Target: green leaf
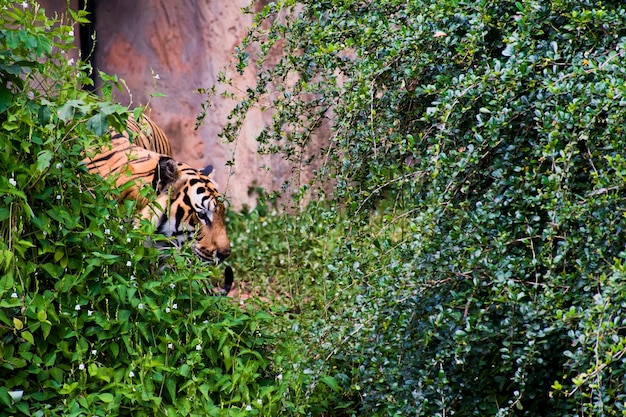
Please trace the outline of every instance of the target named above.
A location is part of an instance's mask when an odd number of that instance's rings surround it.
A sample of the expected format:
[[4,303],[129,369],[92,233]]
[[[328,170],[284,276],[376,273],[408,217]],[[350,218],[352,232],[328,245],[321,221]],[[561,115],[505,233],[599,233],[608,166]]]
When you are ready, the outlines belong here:
[[24,325],[22,321],[16,317],[14,317],[13,320],[13,324],[16,330],[19,331],[23,329]]
[[47,321],[43,321],[42,323],[41,321],[41,328],[43,335],[44,340],[46,340],[50,334],[51,330],[52,330],[52,326],[51,322]]
[[11,406],[13,401],[12,400],[8,392],[8,389],[4,386],[0,386],[0,403],[1,403],[7,406]]
[[29,403],[27,402],[20,402],[16,404],[15,403],[15,407],[25,415],[32,415],[32,412],[29,406]]
[[176,381],[175,378],[166,378],[165,382],[165,386],[168,394],[171,400],[174,401],[177,397],[176,385]]
[[92,377],[97,375],[98,373],[98,366],[94,363],[90,363],[87,368],[88,374]]
[[57,384],[61,384],[63,381],[63,371],[62,369],[58,367],[55,367],[51,369],[50,374],[54,380]]
[[42,265],[43,270],[47,272],[53,278],[60,278],[63,273],[63,268],[57,265],[50,263],[46,263]]
[[233,361],[231,355],[230,348],[228,344],[225,344],[221,349],[221,353],[224,361],[224,365],[226,370],[230,370],[233,364]]
[[340,392],[341,388],[335,378],[331,376],[327,375],[324,376],[320,378],[320,380],[335,392]]
[[144,108],[142,107],[136,107],[133,111],[133,116],[136,121],[141,120],[142,112],[143,114]]
[[0,270],[4,270],[10,267],[11,263],[13,259],[13,252],[7,249],[0,249]]
[[63,395],[67,395],[72,393],[79,385],[79,382],[72,382],[74,383],[67,384],[63,384],[62,388],[59,390],[59,394]]
[[60,119],[64,122],[66,122],[70,120],[74,113],[74,109],[73,108],[69,103],[66,103],[60,107],[57,111],[57,114]]
[[204,398],[208,400],[210,398],[209,393],[211,388],[210,385],[206,384],[201,384],[203,385],[200,385],[199,389],[202,394]]
[[105,115],[110,115],[116,113],[124,113],[128,109],[120,104],[108,102],[104,102],[99,105],[99,111]]
[[54,258],[55,262],[57,262],[65,256],[65,252],[63,248],[58,248],[56,252],[55,253]]
[[47,312],[44,310],[46,309],[40,309],[37,313],[37,319],[41,322],[43,322],[47,320]]
[[112,370],[109,368],[99,367],[98,370],[97,377],[103,381],[107,382],[107,383],[111,381],[113,374]]
[[0,322],[6,325],[10,325],[11,322],[5,312],[4,309],[0,309]]
[[109,403],[113,402],[114,398],[113,394],[107,393],[101,393],[103,394],[98,394],[98,398],[103,402],[105,403]]
[[107,115],[103,113],[97,113],[97,114],[88,119],[86,123],[86,127],[97,135],[102,136],[108,131],[109,127],[107,120]]
[[38,118],[39,124],[44,125],[48,124],[50,122],[51,112],[50,107],[46,105],[41,105],[38,110]]
[[1,114],[7,110],[12,104],[14,95],[12,93],[5,85],[1,84],[0,85],[0,114]]
[[112,342],[109,347],[109,349],[113,357],[118,357],[120,350],[119,344],[115,342]]
[[28,342],[34,345],[35,344],[33,335],[32,334],[30,331],[23,331],[21,334],[22,337]]
[[37,169],[41,172],[43,172],[47,170],[50,165],[51,161],[54,156],[53,152],[49,150],[44,150],[40,152],[39,153],[37,159]]
[[56,352],[53,352],[47,356],[44,362],[44,366],[48,367],[52,367],[55,363],[57,358]]

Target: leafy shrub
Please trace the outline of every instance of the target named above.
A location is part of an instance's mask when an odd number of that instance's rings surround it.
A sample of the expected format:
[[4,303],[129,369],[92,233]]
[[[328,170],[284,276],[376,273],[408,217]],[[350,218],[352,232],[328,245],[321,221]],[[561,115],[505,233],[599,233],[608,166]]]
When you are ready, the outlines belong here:
[[283,396],[282,407],[277,415],[342,415],[349,412],[353,404],[352,398],[343,398],[340,380],[348,378],[330,366],[318,366],[327,363],[322,354],[328,353],[318,348],[330,349],[326,332],[332,331],[336,320],[340,319],[334,299],[342,288],[342,283],[334,281],[325,264],[340,245],[344,230],[329,230],[328,227],[338,225],[328,217],[327,205],[310,204],[306,210],[295,215],[280,214],[265,194],[261,193],[259,203],[254,209],[244,209],[238,213],[231,213],[229,226],[235,237],[234,246],[240,249],[233,252],[231,261],[238,271],[248,293],[265,297],[277,314],[270,330],[275,334],[277,346],[272,353],[274,368],[284,383],[280,387]]
[[329,412],[334,405],[355,401],[350,411],[364,415],[615,415],[625,410],[623,285],[625,136],[624,67],[626,8],[621,2],[556,1],[555,2],[380,1],[374,2],[272,2],[263,8],[236,55],[241,73],[251,62],[258,66],[257,82],[235,108],[223,137],[234,141],[247,111],[260,101],[274,112],[273,123],[258,136],[261,148],[296,162],[325,119],[332,119],[333,135],[319,156],[321,189],[330,181],[334,187],[326,207],[305,212],[288,234],[296,235],[287,250],[288,262],[299,262],[298,239],[304,237],[304,252],[309,250],[305,230],[323,225],[320,237],[335,242],[319,251],[318,268],[293,268],[281,282],[301,281],[300,292],[324,309],[294,317],[300,328],[301,369],[308,369],[313,389],[305,393],[311,406],[322,396],[320,378],[331,377],[342,390],[324,392],[330,408],[308,412]]
[[219,269],[202,265],[186,247],[164,259],[144,242],[152,233],[150,224],[132,225],[134,206],[115,203],[118,192],[112,182],[88,174],[82,162],[86,151],[106,141],[109,125],[120,129],[129,111],[110,101],[111,89],[116,87],[115,78],[102,75],[108,82],[100,99],[80,87],[91,84],[88,65],[70,58],[74,31],[66,22],[84,22],[85,14],[81,11],[59,20],[47,18],[36,3],[3,3],[0,37],[0,203],[0,415],[72,416],[90,415],[269,415],[281,407],[282,392],[268,355],[274,347],[273,336],[266,330],[273,316],[251,305],[244,311],[228,300],[212,296],[213,285],[221,279]]

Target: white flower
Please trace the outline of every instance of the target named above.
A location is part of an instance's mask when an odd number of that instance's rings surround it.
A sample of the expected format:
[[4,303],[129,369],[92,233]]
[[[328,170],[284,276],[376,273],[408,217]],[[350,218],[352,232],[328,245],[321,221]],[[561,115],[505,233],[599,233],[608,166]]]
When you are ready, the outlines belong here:
[[174,303],[172,306],[173,309],[177,309],[177,303]]
[[141,309],[140,310],[144,308],[144,305],[141,303],[139,303],[137,307],[139,308],[137,309]]
[[175,288],[175,284],[173,283],[171,283],[170,286],[171,289],[174,289]]
[[16,292],[14,292],[11,294],[11,298],[18,298],[18,293]]
[[132,262],[131,261],[127,261],[126,266],[131,267],[132,266]]
[[129,243],[133,240],[129,237],[126,239],[128,243]]
[[246,411],[250,411],[252,410],[252,406],[248,404],[246,407]]
[[174,348],[173,343],[169,343],[168,346],[169,349],[173,349]]
[[199,344],[197,344],[195,348],[198,352],[199,351],[202,349],[202,346]]
[[134,281],[136,279],[134,275],[131,274],[130,279],[132,281]]
[[282,381],[283,377],[282,374],[278,374],[280,375],[277,375],[277,379],[280,381]]
[[74,35],[74,31],[75,30],[71,29],[68,34],[73,37]]
[[95,349],[94,349],[91,351],[92,355],[96,355],[97,354],[97,350]]
[[57,200],[61,200],[62,196],[61,198],[61,195],[57,195],[56,198]]
[[262,399],[258,398],[260,399],[257,399],[257,404],[262,405],[263,404]]
[[13,177],[9,179],[9,183],[13,186],[17,186],[17,182]]
[[63,166],[63,164],[59,162],[59,163],[56,164],[56,168],[59,169],[61,169]]
[[74,58],[70,58],[67,62],[67,63],[69,66],[73,66],[75,61]]
[[154,74],[153,78],[156,80],[160,80],[160,78],[159,74]]
[[130,378],[133,378],[135,375],[133,371],[130,371],[128,375]]
[[27,1],[23,1],[21,5],[22,5],[23,8],[28,8],[29,5]]
[[85,365],[82,363],[80,364],[79,364],[78,368],[79,370],[83,370],[85,369]]
[[80,311],[81,309],[80,303],[79,305],[78,303],[75,307],[76,312],[77,311]]
[[35,99],[34,98],[34,93],[32,91],[28,91],[27,93],[27,97],[31,100]]
[[109,230],[108,228],[104,230],[104,233],[107,235],[111,234],[110,233],[110,228]]
[[171,311],[169,307],[166,307],[165,310],[166,313],[170,313],[170,311]]
[[88,316],[92,316],[93,315],[93,311],[92,310],[88,310],[88,312],[87,310]]

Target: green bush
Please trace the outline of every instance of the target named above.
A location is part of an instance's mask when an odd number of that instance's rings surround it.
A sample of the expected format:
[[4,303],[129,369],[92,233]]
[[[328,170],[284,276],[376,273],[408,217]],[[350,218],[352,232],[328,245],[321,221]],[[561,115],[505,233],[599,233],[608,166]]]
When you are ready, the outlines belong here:
[[[624,376],[624,251],[625,97],[626,5],[617,1],[462,1],[292,2],[270,2],[255,17],[254,25],[236,54],[240,73],[252,63],[258,66],[258,79],[235,108],[222,137],[234,141],[248,110],[260,103],[273,112],[273,122],[257,137],[262,151],[280,154],[297,164],[326,118],[334,129],[328,144],[319,154],[318,185],[334,187],[323,204],[302,213],[291,230],[283,226],[289,243],[281,257],[294,265],[310,251],[308,232],[322,225],[319,236],[330,244],[318,246],[317,264],[291,268],[276,279],[282,284],[295,282],[306,312],[293,317],[299,334],[292,339],[303,353],[298,366],[310,377],[306,412],[336,414],[341,407],[360,415],[621,415],[626,410]],[[322,380],[332,381],[337,390],[325,390]],[[271,246],[262,253],[281,259]]]
[[226,298],[212,296],[212,289],[222,278],[219,269],[201,264],[188,248],[172,252],[165,259],[145,242],[152,232],[150,224],[133,224],[133,204],[117,204],[114,183],[88,174],[82,162],[86,151],[106,141],[109,125],[121,129],[129,110],[110,101],[112,88],[120,87],[114,78],[102,74],[107,82],[99,99],[81,88],[91,83],[88,64],[70,58],[73,36],[71,23],[86,21],[82,10],[61,19],[48,19],[36,3],[1,2],[3,19],[0,28],[0,354],[0,415],[72,416],[85,415],[272,415],[282,407],[282,387],[269,356],[276,344],[268,329],[274,317],[250,304],[245,311]]
[[348,414],[354,402],[350,397],[344,398],[340,382],[348,377],[326,360],[327,349],[331,348],[327,333],[333,330],[336,320],[340,320],[334,298],[340,293],[344,283],[333,281],[325,263],[341,244],[344,230],[328,230],[338,224],[328,216],[328,207],[323,204],[310,204],[306,210],[295,215],[279,214],[273,202],[262,192],[259,203],[254,209],[244,209],[238,213],[231,213],[229,226],[233,232],[233,244],[238,250],[234,251],[230,260],[239,272],[242,286],[248,293],[265,297],[272,306],[272,310],[278,313],[270,328],[276,339],[276,347],[272,353],[274,368],[284,382],[280,387],[283,398],[282,407],[276,415],[341,415]]

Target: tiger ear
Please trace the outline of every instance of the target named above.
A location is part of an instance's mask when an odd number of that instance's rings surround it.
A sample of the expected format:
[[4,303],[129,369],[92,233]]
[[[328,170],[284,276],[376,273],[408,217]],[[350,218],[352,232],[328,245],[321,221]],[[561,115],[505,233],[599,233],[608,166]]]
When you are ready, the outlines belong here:
[[213,172],[213,166],[211,165],[209,165],[199,171],[204,175],[208,176],[209,175]]
[[171,158],[162,155],[159,159],[155,174],[153,181],[153,186],[156,191],[159,192],[165,189],[174,182],[180,177],[180,172],[178,168],[177,162]]

